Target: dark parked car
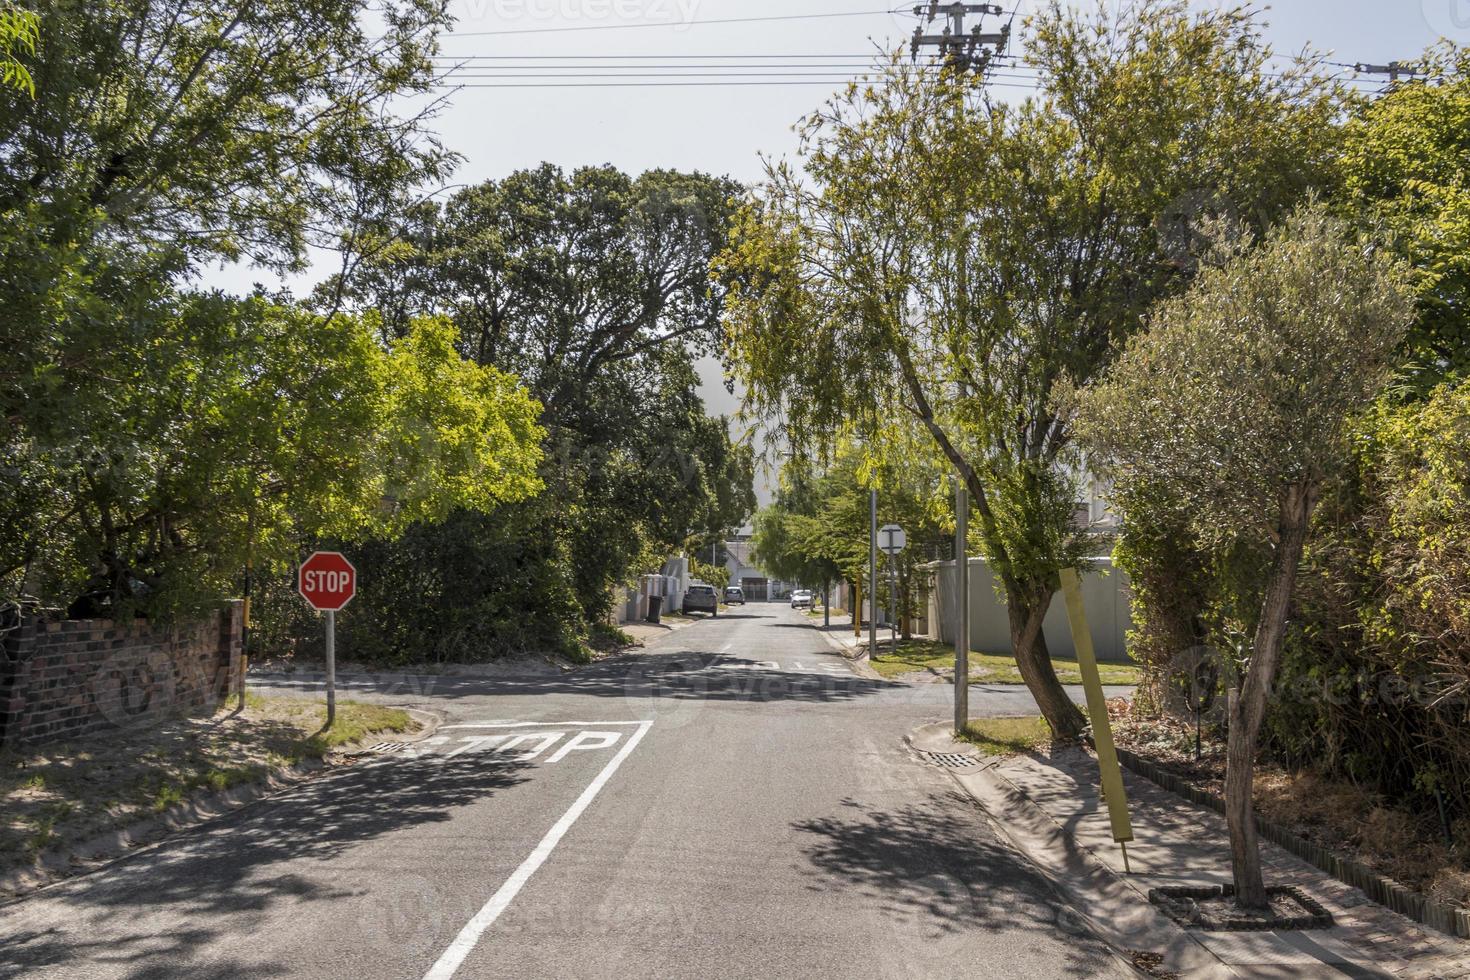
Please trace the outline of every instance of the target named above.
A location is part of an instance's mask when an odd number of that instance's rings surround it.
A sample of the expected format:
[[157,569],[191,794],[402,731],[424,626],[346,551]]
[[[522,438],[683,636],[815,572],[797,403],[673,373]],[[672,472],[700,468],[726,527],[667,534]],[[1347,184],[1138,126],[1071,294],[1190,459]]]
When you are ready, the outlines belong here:
[[728,586],[724,592],[724,598],[727,605],[733,605],[735,604],[744,605],[746,600],[742,588],[735,586]]
[[703,584],[690,584],[684,596],[683,607],[683,612],[706,612],[712,616],[716,616],[718,611],[719,598],[714,586]]

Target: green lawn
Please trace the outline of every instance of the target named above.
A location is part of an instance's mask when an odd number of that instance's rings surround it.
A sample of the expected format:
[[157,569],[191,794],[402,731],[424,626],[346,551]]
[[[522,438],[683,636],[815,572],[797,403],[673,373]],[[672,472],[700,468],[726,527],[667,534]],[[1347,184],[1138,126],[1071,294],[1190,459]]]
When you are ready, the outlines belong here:
[[1040,749],[1049,745],[1052,738],[1051,729],[1041,717],[1011,718],[976,719],[969,724],[964,732],[959,733],[960,740],[976,745],[989,755],[1008,755]]
[[[873,668],[886,678],[917,671],[954,672],[954,652],[949,645],[930,640],[902,641],[896,651],[880,651],[879,656],[872,661]],[[1007,655],[985,654],[972,650],[970,658],[970,683],[1023,684],[1015,659]],[[1140,682],[1140,670],[1134,665],[1099,663],[1099,672],[1104,685],[1134,685]],[[1053,658],[1053,664],[1063,684],[1080,684],[1082,679],[1076,660]]]

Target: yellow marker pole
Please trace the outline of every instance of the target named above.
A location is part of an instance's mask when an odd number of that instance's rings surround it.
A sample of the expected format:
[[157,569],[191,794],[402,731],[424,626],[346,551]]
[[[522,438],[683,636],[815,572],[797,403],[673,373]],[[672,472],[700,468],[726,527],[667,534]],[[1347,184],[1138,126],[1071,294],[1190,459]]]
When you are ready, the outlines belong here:
[[1062,569],[1060,574],[1070,625],[1092,722],[1093,736],[1099,764],[1102,789],[1109,812],[1113,838],[1122,847],[1125,867],[1128,871],[1126,843],[1134,840],[1122,774],[1112,736],[1106,702],[1091,636],[1086,619],[1080,577],[1077,569]]

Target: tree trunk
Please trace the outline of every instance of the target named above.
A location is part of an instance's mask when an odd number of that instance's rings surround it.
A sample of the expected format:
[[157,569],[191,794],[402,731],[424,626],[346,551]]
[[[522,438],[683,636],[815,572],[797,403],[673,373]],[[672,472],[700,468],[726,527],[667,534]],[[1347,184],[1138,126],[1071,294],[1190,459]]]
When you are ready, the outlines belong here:
[[1279,522],[1279,540],[1266,587],[1248,668],[1238,691],[1232,693],[1229,716],[1225,797],[1236,901],[1242,908],[1260,910],[1269,907],[1261,866],[1253,803],[1253,768],[1268,695],[1279,661],[1289,611],[1315,493],[1305,485],[1296,485],[1284,494]]
[[1019,595],[1016,590],[1007,588],[1007,607],[1012,648],[1021,676],[1057,740],[1065,742],[1078,740],[1086,726],[1085,717],[1068,695],[1057,677],[1046,648],[1042,624],[1051,600],[1049,589],[1041,589],[1028,596]]

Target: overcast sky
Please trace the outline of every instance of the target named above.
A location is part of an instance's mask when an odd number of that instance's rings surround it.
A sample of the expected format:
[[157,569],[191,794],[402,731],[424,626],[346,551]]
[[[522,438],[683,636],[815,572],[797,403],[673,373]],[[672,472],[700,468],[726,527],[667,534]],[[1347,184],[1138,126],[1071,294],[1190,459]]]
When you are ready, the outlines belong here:
[[[753,183],[761,174],[760,154],[782,156],[796,149],[792,124],[871,59],[875,51],[904,44],[918,20],[910,13],[889,13],[883,0],[454,0],[457,27],[443,42],[444,64],[463,64],[458,81],[472,86],[453,92],[436,125],[445,143],[465,158],[455,182],[475,183],[548,161],[566,168],[608,163],[634,174],[653,167],[707,171]],[[1309,45],[1346,64],[1411,59],[1440,36],[1470,43],[1470,0],[1282,0],[1266,11],[1268,40],[1284,54]],[[733,412],[735,402],[718,383],[718,364],[706,364],[705,402],[716,414]],[[225,269],[211,276],[208,284],[244,291],[262,275],[257,270]],[[1038,0],[1023,0],[1017,13],[1023,18]],[[301,292],[313,279],[308,276],[291,284]],[[741,73],[740,85],[729,84],[731,71]],[[1022,84],[1013,74],[1003,84]]]

